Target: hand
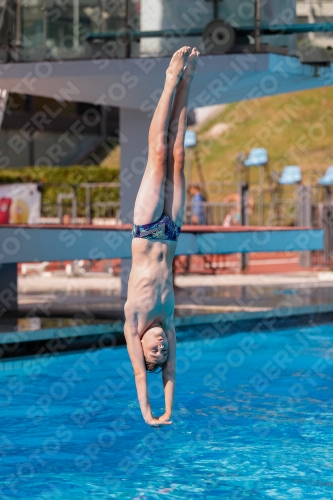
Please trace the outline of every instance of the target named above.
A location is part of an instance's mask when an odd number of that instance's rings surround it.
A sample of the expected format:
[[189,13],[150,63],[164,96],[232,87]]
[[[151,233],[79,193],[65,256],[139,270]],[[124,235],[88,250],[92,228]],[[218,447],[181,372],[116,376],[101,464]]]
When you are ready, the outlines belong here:
[[164,423],[165,422],[169,424],[171,424],[174,422],[170,421],[171,415],[171,414],[164,413],[164,414],[158,417],[157,416],[157,420]]
[[167,418],[162,418],[165,416],[162,416],[158,418],[157,419],[153,418],[146,420],[146,423],[151,426],[154,427],[160,427],[164,425],[170,425],[173,423]]

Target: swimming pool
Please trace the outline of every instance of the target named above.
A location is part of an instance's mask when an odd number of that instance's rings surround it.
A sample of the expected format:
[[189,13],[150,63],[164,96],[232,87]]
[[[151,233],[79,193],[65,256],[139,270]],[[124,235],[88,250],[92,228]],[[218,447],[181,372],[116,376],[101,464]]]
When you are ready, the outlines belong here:
[[[178,382],[173,426],[154,430],[144,424],[139,410],[129,361],[125,347],[2,362],[1,367],[0,498],[93,500],[114,498],[139,499],[217,498],[244,499],[274,498],[279,499],[331,499],[333,495],[333,410],[332,387],[333,363],[332,325],[255,334],[241,333],[220,338],[210,326],[201,328],[202,339],[178,343]],[[152,405],[157,414],[163,410],[163,392],[159,375],[149,375]]]

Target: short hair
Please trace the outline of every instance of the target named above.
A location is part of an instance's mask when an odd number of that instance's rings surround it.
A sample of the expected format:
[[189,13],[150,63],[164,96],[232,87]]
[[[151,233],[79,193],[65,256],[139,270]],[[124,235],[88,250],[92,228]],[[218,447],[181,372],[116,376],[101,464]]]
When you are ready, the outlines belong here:
[[[167,361],[167,358],[163,363],[155,362],[149,362],[144,358],[145,361],[146,371],[150,373],[159,373],[164,369],[162,368],[166,365]],[[162,369],[158,372],[157,371],[160,367]]]

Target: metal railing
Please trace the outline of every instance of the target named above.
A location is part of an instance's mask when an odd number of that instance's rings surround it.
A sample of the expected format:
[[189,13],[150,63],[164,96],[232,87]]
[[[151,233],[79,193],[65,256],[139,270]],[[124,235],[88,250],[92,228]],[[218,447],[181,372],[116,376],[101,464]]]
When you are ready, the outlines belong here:
[[[274,204],[269,198],[271,194],[270,190],[264,190],[264,204],[257,201],[255,188],[253,192],[253,202],[245,207],[248,223],[253,226],[258,226],[262,218],[265,226],[294,226],[305,225],[324,228],[325,242],[323,251],[309,252],[307,264],[300,262],[301,265],[314,266],[321,268],[333,268],[333,206],[326,190],[318,186],[314,186],[309,190],[310,218],[302,223],[301,213],[303,209],[299,201],[296,190],[291,189],[283,192],[284,196],[277,197]],[[101,225],[121,224],[120,201],[94,199],[95,190],[102,189],[119,189],[119,183],[84,183],[74,186],[61,184],[58,196],[58,203],[47,203],[43,199],[41,223],[57,224],[62,222],[74,224],[82,224],[91,223]],[[187,200],[185,207],[184,224],[194,223],[228,227],[241,225],[241,211],[240,202],[207,201],[199,203]],[[206,194],[226,198],[236,195],[236,184],[212,183],[202,183],[201,188]],[[205,261],[203,265],[218,269],[237,268],[243,268],[241,259],[230,261],[224,257],[217,256]],[[70,220],[65,221],[61,220],[64,213],[70,216]],[[85,191],[85,196],[81,190],[80,203],[76,197],[80,189]],[[201,220],[195,220],[198,214],[202,216]],[[103,198],[108,192],[103,192]]]
[[[81,183],[76,185],[64,184],[47,184],[41,185],[42,195],[42,208],[41,213],[42,217],[60,221],[64,213],[70,215],[72,220],[85,218],[89,223],[95,218],[112,218],[120,222],[120,207],[119,192],[120,184],[115,182],[105,183]],[[296,191],[292,188],[288,190],[284,189],[273,199],[271,189],[258,190],[258,186],[251,186],[249,190],[249,197],[247,211],[250,225],[259,226],[297,226],[299,217],[299,206]],[[208,200],[199,204],[192,202],[189,195],[185,208],[184,223],[190,223],[197,210],[202,214],[206,223],[210,225],[219,225],[228,224],[226,218],[232,211],[232,218],[235,224],[241,211],[237,183],[208,182],[195,184],[200,187],[201,191]],[[311,191],[312,219],[312,226],[322,227],[322,207],[326,204],[327,196],[324,189],[319,187],[312,187]],[[50,187],[54,188],[55,203],[48,202],[50,196],[45,197],[44,192]]]
[[92,204],[92,221],[99,219],[101,224],[104,220],[102,219],[113,220],[115,224],[121,224],[120,209],[120,202],[97,202]]
[[[195,223],[222,226],[239,225],[239,220],[237,221],[238,214],[237,211],[237,205],[233,203],[204,202],[198,203],[186,202],[185,208],[184,223],[189,224]],[[199,221],[197,221],[198,213],[199,215]]]
[[[88,182],[90,183],[68,184],[55,184],[51,183],[39,184],[42,192],[41,215],[44,223],[61,223],[64,215],[70,217],[71,223],[82,223],[83,220],[87,223],[92,223],[94,219],[108,219],[108,223],[113,220],[115,224],[120,222],[120,209],[119,192],[120,184],[117,182],[110,182],[98,183]],[[50,189],[55,190],[52,196],[57,201],[50,203],[50,193],[45,197],[45,192]]]

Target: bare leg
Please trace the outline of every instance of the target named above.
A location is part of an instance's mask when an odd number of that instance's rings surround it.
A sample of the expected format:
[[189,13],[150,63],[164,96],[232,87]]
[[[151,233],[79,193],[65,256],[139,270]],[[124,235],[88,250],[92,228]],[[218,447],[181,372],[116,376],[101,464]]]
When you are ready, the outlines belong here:
[[148,160],[147,165],[136,200],[134,210],[134,224],[145,224],[150,223],[156,220],[162,215],[164,203],[167,150],[167,137],[174,95],[188,57],[190,51],[190,47],[183,47],[176,52],[173,56],[166,74],[165,85],[161,97],[154,114],[149,131],[148,142]]
[[181,226],[183,220],[186,192],[184,170],[184,159],[185,155],[184,146],[184,138],[186,130],[187,118],[187,107],[190,88],[196,67],[199,53],[195,47],[188,59],[187,64],[177,89],[171,115],[169,127],[169,136],[165,193],[164,211],[177,225]]

